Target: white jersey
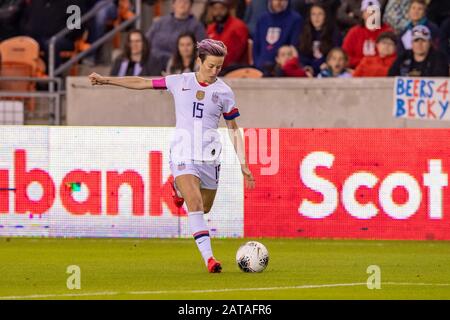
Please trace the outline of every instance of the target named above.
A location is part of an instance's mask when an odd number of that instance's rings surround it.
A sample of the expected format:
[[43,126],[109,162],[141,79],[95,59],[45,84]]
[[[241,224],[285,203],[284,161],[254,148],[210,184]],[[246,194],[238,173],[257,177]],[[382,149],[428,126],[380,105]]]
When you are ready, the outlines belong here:
[[174,96],[176,117],[176,130],[170,146],[170,161],[180,163],[192,161],[197,161],[218,162],[222,147],[219,134],[217,130],[221,114],[227,120],[231,120],[239,116],[239,112],[236,107],[234,94],[229,86],[224,83],[221,79],[217,79],[215,83],[205,86],[201,85],[198,81],[194,73],[183,73],[185,74],[172,75],[165,77],[165,82],[167,89]]

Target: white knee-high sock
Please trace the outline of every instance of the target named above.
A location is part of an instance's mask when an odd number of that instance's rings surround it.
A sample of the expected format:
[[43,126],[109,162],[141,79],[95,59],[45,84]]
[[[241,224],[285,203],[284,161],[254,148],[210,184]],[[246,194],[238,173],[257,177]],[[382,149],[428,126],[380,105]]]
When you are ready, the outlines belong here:
[[203,217],[204,213],[201,211],[196,212],[190,212],[188,215],[188,221],[191,232],[196,242],[198,248],[204,260],[206,265],[209,258],[213,256],[210,239],[209,230]]

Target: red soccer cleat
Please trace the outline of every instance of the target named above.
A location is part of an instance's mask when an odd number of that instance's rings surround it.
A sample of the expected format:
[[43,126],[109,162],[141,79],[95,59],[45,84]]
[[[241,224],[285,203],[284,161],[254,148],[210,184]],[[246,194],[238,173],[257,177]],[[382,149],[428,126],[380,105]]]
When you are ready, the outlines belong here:
[[221,265],[222,264],[213,257],[212,257],[208,259],[208,269],[209,273],[220,273],[222,269]]
[[175,182],[173,176],[170,176],[169,181],[171,185],[172,189],[172,195],[173,201],[175,205],[177,208],[181,208],[183,206],[184,202],[184,198],[178,196],[178,193],[175,187]]

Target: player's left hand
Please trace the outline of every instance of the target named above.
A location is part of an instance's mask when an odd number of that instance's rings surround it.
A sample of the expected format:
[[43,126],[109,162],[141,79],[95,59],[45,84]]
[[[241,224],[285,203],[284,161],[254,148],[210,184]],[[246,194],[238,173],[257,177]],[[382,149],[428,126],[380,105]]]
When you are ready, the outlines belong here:
[[255,187],[255,180],[251,172],[247,166],[242,166],[241,169],[242,173],[244,177],[245,183],[245,187],[249,189],[254,189]]

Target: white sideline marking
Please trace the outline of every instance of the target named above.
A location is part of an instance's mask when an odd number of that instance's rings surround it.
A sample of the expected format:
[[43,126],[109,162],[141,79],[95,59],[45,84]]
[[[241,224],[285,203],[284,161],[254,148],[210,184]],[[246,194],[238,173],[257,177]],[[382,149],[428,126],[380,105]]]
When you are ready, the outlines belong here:
[[[295,286],[277,287],[255,288],[228,288],[220,289],[198,290],[185,290],[151,291],[120,292],[103,292],[63,294],[46,294],[38,295],[16,296],[0,296],[0,300],[13,300],[36,299],[54,298],[75,297],[102,296],[129,295],[143,295],[185,293],[217,293],[226,292],[249,291],[273,291],[280,290],[303,289],[329,288],[338,287],[366,286],[367,282],[362,283],[327,284],[315,285],[305,285]],[[423,286],[450,287],[450,284],[420,283],[386,282],[382,282],[381,285],[398,286]]]

